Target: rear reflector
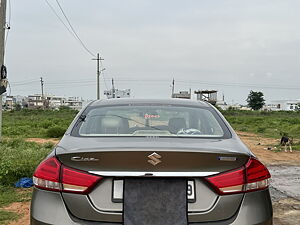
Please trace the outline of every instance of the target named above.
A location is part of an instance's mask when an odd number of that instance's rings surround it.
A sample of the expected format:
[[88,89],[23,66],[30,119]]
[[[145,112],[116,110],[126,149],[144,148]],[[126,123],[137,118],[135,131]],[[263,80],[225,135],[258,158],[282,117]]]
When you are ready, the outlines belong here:
[[35,187],[42,189],[53,191],[68,192],[84,194],[88,194],[91,190],[102,178],[99,176],[92,175],[85,172],[67,167],[63,165],[54,157],[52,157],[43,161],[36,169],[33,176],[33,180]]
[[240,193],[259,190],[267,188],[269,184],[270,173],[264,165],[256,159],[250,158],[246,165],[239,169],[225,172],[214,176],[208,177],[206,179],[214,188],[218,194],[223,195],[236,193]]

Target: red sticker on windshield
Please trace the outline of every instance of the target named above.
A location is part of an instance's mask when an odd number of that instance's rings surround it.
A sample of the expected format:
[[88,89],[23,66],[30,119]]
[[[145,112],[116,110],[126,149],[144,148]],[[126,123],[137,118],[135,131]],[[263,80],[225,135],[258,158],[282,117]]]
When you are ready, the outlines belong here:
[[160,115],[156,115],[146,114],[144,116],[145,119],[154,118],[160,118]]

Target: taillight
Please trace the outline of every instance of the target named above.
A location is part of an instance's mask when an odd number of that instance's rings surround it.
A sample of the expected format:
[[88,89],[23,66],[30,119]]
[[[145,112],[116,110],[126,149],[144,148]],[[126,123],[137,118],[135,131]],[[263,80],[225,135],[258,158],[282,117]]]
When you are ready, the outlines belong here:
[[61,176],[62,190],[65,192],[70,192],[87,194],[102,178],[98,176],[92,175],[81,171],[68,168],[69,167],[62,166],[62,170],[61,171],[62,175]]
[[268,187],[269,183],[269,179],[271,176],[267,168],[260,162],[258,160],[254,159],[251,158],[246,165],[246,175],[247,181],[245,189],[246,191],[250,191],[262,189]]
[[226,172],[213,176],[205,178],[215,189],[220,195],[224,195],[228,194],[239,193],[254,191],[264,189],[268,187],[269,183],[270,174],[266,167],[260,162],[256,159],[250,158],[246,165],[239,169]]
[[42,189],[50,190],[55,191],[59,191],[61,190],[61,186],[59,182],[60,176],[60,168],[61,164],[55,157],[44,160],[43,163],[42,161],[35,171],[33,177],[33,181],[35,186]]
[[92,175],[82,171],[67,167],[63,165],[54,157],[52,157],[43,161],[36,169],[33,176],[33,180],[35,187],[42,189],[53,191],[68,192],[84,194],[88,194],[91,190],[102,178],[98,176]]

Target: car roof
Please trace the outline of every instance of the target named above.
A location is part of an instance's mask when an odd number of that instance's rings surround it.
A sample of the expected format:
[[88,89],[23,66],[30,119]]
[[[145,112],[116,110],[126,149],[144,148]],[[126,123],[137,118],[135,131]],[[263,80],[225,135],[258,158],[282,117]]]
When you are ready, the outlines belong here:
[[89,106],[95,107],[98,106],[106,106],[136,104],[153,104],[172,105],[180,106],[203,107],[210,107],[212,106],[208,103],[204,101],[198,101],[186,99],[140,99],[124,98],[120,99],[114,99],[96,100],[92,102]]

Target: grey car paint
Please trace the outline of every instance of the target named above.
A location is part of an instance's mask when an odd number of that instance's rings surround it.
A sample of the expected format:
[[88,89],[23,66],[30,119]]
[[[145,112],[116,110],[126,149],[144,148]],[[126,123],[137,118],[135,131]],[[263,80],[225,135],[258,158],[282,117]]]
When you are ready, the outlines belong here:
[[[246,163],[247,159],[254,155],[241,141],[221,114],[217,111],[218,116],[223,119],[231,134],[231,138],[223,139],[175,138],[120,137],[116,138],[103,137],[99,138],[79,137],[72,136],[71,132],[78,119],[85,110],[84,108],[76,117],[68,129],[65,135],[51,154],[55,154],[62,163],[74,168],[92,172],[111,171],[144,171],[148,173],[159,171],[184,172],[211,172],[217,173],[231,169],[238,168]],[[31,224],[122,224],[122,204],[111,202],[112,182],[113,178],[105,177],[89,195],[51,192],[34,188],[31,210]],[[201,178],[195,177],[197,196],[202,199],[188,205],[190,223],[197,224],[272,224],[272,208],[268,189],[249,193],[224,196],[218,196]],[[111,101],[99,101],[93,102],[88,106],[97,107],[120,104],[172,104],[197,107],[212,107],[208,103],[179,100],[113,100]],[[164,164],[158,164],[155,168],[147,162],[146,157],[153,152],[157,152],[163,156]],[[85,161],[71,160],[72,157],[93,158],[98,160]],[[223,161],[219,158],[231,157],[238,160]],[[106,196],[99,199],[99,195]],[[130,164],[130,158],[133,160]]]
[[[119,225],[123,223],[114,222],[110,223],[88,221],[79,219],[73,216],[66,207],[63,199],[61,193],[46,191],[34,188],[31,207],[31,225],[47,225],[51,224],[64,225]],[[191,225],[235,225],[272,225],[272,206],[270,196],[268,190],[264,190],[245,194],[239,208],[232,217],[223,221],[199,223],[191,223]]]

